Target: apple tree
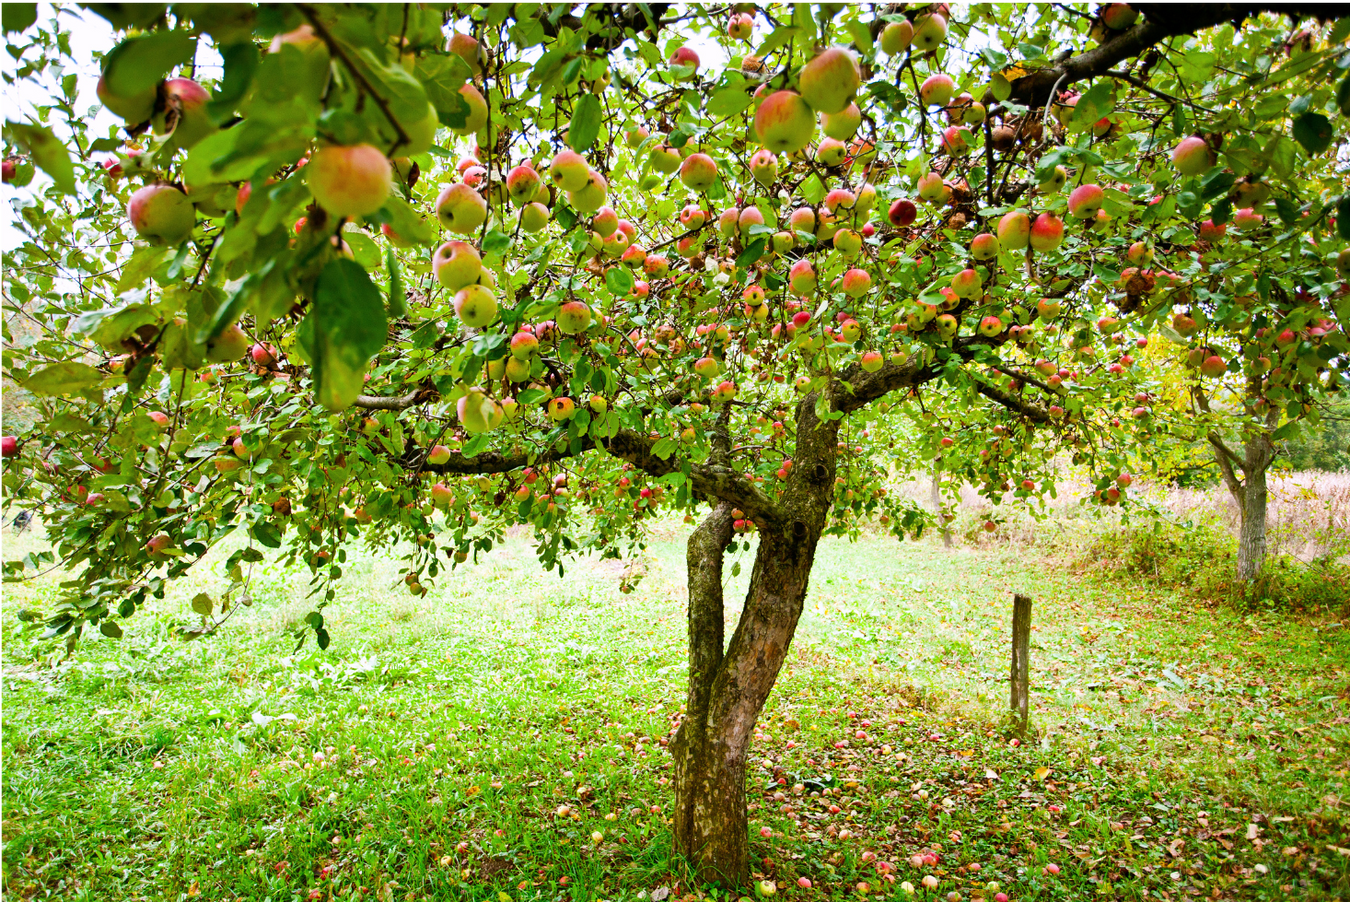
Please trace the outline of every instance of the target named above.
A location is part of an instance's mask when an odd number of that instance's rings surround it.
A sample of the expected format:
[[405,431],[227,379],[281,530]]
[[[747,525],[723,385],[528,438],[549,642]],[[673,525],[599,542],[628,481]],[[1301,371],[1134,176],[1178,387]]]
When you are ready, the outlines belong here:
[[[33,395],[36,424],[4,441],[4,485],[13,503],[42,507],[54,550],[6,565],[9,580],[59,562],[77,571],[45,614],[44,635],[69,647],[90,627],[115,638],[226,535],[243,536],[217,592],[197,597],[191,639],[215,630],[247,600],[251,566],[270,550],[312,574],[314,640],[330,643],[323,607],[337,595],[352,541],[400,555],[411,593],[492,548],[513,525],[532,528],[541,564],[561,570],[575,554],[621,555],[640,546],[651,518],[674,509],[697,523],[688,540],[689,685],[686,712],[674,742],[674,842],[705,876],[740,880],[748,869],[745,762],[753,727],[793,642],[819,540],[877,518],[900,536],[920,533],[932,516],[885,493],[888,467],[941,465],[1003,505],[1031,505],[1052,480],[1051,458],[1066,450],[1098,479],[1095,502],[1114,505],[1127,496],[1126,461],[1178,427],[1151,412],[1159,378],[1131,356],[1139,342],[1177,340],[1215,350],[1232,385],[1245,377],[1281,422],[1300,417],[1341,384],[1350,211],[1331,150],[1350,97],[1345,21],[1319,7],[1189,6],[931,6],[411,5],[94,5],[117,33],[102,57],[97,99],[123,122],[97,134],[73,72],[62,20],[34,24],[31,5],[5,5],[15,82],[43,99],[5,124],[6,179],[23,239],[7,260],[5,379]],[[723,557],[755,537],[753,571],[738,623],[724,635]],[[908,454],[897,457],[888,439],[904,422]]]

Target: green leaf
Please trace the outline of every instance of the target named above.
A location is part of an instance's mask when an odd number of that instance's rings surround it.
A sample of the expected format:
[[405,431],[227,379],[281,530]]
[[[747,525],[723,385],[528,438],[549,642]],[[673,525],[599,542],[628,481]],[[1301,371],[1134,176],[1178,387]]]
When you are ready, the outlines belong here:
[[1310,156],[1318,154],[1325,150],[1330,146],[1335,134],[1330,121],[1324,115],[1309,112],[1304,114],[1296,119],[1293,126],[1293,136],[1305,149]]
[[1292,224],[1298,221],[1301,217],[1301,210],[1299,204],[1287,197],[1280,196],[1274,199],[1274,203],[1281,221],[1287,224]]
[[1232,203],[1229,199],[1225,198],[1213,206],[1211,212],[1211,219],[1217,225],[1222,225],[1226,223],[1231,219],[1232,209]]
[[482,242],[482,252],[486,255],[504,256],[512,245],[511,237],[506,233],[494,228],[489,231]]
[[0,25],[5,33],[22,32],[35,23],[37,16],[37,5],[33,3],[15,3],[7,2],[0,6]]
[[1346,194],[1341,196],[1337,204],[1337,230],[1340,238],[1344,240],[1350,241],[1350,194]]
[[251,531],[254,538],[263,546],[269,548],[279,548],[281,544],[281,536],[276,526],[270,523],[262,522],[254,525]]
[[21,382],[23,386],[36,394],[47,395],[60,395],[81,391],[101,385],[104,379],[103,374],[93,367],[83,363],[68,361],[47,366]]
[[196,40],[185,31],[165,30],[145,33],[125,40],[108,54],[103,74],[110,92],[117,96],[131,97],[151,89],[175,67],[192,59],[196,49]]
[[728,117],[742,112],[749,108],[754,100],[753,95],[740,85],[733,85],[718,90],[712,95],[707,104],[706,111],[709,116],[716,118]]
[[1209,200],[1227,193],[1236,180],[1232,172],[1226,172],[1221,169],[1216,168],[1202,179],[1200,185],[1203,199]]
[[659,440],[653,445],[651,453],[658,458],[664,460],[669,458],[675,451],[678,446],[674,440],[668,437],[664,437]]
[[6,125],[13,142],[28,151],[34,162],[50,176],[58,189],[65,194],[74,194],[76,190],[73,165],[64,144],[54,136],[50,129],[38,125],[8,121]]
[[172,249],[163,247],[145,246],[136,250],[124,264],[115,286],[115,293],[120,294],[143,283],[164,261]]
[[301,335],[313,364],[315,392],[320,403],[330,410],[340,410],[350,406],[361,392],[370,359],[384,344],[387,338],[387,321],[382,298],[365,270],[353,260],[339,259],[328,263],[321,272],[314,295],[313,309],[305,320]]
[[102,635],[112,638],[123,638],[123,631],[115,621],[105,620],[99,624],[99,630]]
[[393,247],[387,247],[386,252],[386,265],[389,282],[389,291],[387,307],[390,319],[400,319],[407,314],[406,292],[399,264]]
[[204,617],[210,617],[214,609],[214,603],[212,598],[205,592],[196,594],[191,601],[191,607],[194,612]]
[[471,74],[461,58],[453,54],[441,55],[423,54],[418,57],[415,72],[436,112],[441,124],[453,129],[463,128],[469,114],[469,108],[459,91]]
[[736,258],[736,266],[739,268],[745,268],[759,259],[763,254],[766,247],[766,240],[761,237],[753,240]]
[[1100,79],[1086,92],[1079,97],[1074,109],[1073,121],[1076,130],[1080,131],[1090,128],[1114,109],[1114,83],[1109,79]]
[[390,227],[401,239],[417,244],[428,245],[437,242],[437,229],[420,215],[416,209],[401,197],[392,194],[386,201],[382,209],[387,214]]
[[[1338,87],[1336,97],[1336,103],[1339,110],[1343,116],[1350,116],[1350,74],[1347,74]],[[1343,20],[1343,22],[1350,22],[1349,18]]]
[[625,268],[621,266],[608,269],[605,274],[605,283],[610,292],[616,297],[624,297],[631,291],[635,283],[632,274]]
[[574,109],[568,133],[568,143],[577,152],[585,152],[594,144],[598,136],[602,119],[602,111],[599,98],[593,94],[586,94],[579,99]]
[[315,630],[316,643],[320,650],[325,650],[329,647],[331,640],[328,632],[323,627]]
[[250,41],[229,45],[222,51],[224,74],[208,105],[208,110],[213,120],[218,123],[230,116],[251,87],[261,59],[257,46]]

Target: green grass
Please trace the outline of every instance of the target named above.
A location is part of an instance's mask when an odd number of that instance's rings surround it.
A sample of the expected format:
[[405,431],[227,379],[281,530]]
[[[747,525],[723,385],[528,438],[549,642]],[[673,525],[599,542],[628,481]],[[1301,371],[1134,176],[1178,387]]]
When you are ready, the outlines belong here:
[[[188,599],[219,584],[209,566],[158,608],[132,620],[122,641],[92,637],[58,668],[32,667],[38,647],[15,614],[42,605],[54,583],[9,588],[4,603],[4,883],[10,899],[406,899],[583,900],[719,895],[691,883],[668,849],[669,759],[664,747],[685,692],[682,529],[671,528],[649,548],[647,577],[630,596],[618,592],[621,564],[580,560],[561,578],[540,570],[527,540],[512,540],[417,598],[405,594],[391,556],[357,555],[340,601],[325,612],[334,645],[295,652],[291,629],[308,613],[307,575],[264,564],[253,574],[254,601],[217,636],[184,645],[169,630],[192,619]],[[761,721],[750,768],[752,851],[757,870],[790,899],[857,898],[863,881],[869,896],[904,898],[901,884],[932,873],[941,883],[928,899],[993,897],[991,879],[1013,899],[1332,899],[1350,897],[1350,634],[1335,619],[1246,616],[1019,550],[971,551],[871,539],[823,542],[797,641]],[[1015,747],[1005,728],[1011,590],[1033,595],[1033,738]],[[728,598],[744,589],[750,552],[744,550]],[[5,538],[10,558],[40,540]],[[911,868],[909,857],[933,850],[938,864]]]

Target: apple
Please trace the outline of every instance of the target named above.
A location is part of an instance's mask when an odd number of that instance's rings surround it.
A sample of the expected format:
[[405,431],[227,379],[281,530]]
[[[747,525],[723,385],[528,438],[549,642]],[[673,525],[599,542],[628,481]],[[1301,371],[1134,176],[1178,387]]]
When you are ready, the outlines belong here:
[[165,533],[161,533],[154,536],[146,542],[144,546],[149,553],[153,555],[162,555],[164,551],[170,547],[171,541],[170,537]]
[[819,53],[803,68],[799,78],[799,88],[803,99],[815,110],[822,113],[833,114],[843,112],[850,104],[861,83],[861,76],[856,59],[846,48],[836,46]]
[[776,155],[768,149],[761,149],[752,156],[749,163],[749,167],[752,177],[765,188],[772,186],[777,181],[778,173],[778,161]]
[[163,82],[159,89],[164,101],[162,111],[153,117],[152,126],[156,135],[172,134],[171,143],[180,148],[190,148],[216,129],[207,110],[211,95],[195,81],[185,78],[173,78]]
[[469,66],[471,73],[475,76],[482,75],[482,65],[485,55],[480,48],[479,42],[471,36],[454,31],[449,38],[447,48],[448,52],[458,56]]
[[453,492],[449,487],[442,483],[438,482],[432,486],[430,493],[432,501],[435,506],[443,508],[448,507],[453,500]]
[[816,159],[821,165],[832,168],[841,165],[847,156],[847,147],[841,141],[827,137],[818,144],[816,151]]
[[870,290],[872,282],[870,274],[865,270],[854,268],[846,271],[840,282],[840,289],[847,295],[854,298],[859,298],[865,295]]
[[674,77],[678,80],[687,80],[693,77],[700,64],[699,56],[691,47],[683,46],[674,51],[667,63],[672,67]]
[[845,260],[855,259],[860,253],[863,245],[863,238],[859,232],[849,229],[842,229],[834,236],[833,247],[838,250]]
[[861,368],[866,372],[875,372],[881,369],[884,364],[884,359],[883,355],[875,351],[868,351],[861,356],[860,363]]
[[939,73],[929,76],[921,85],[919,89],[920,102],[927,107],[935,106],[944,107],[950,102],[955,90],[955,83],[949,75]]
[[1056,166],[1049,177],[1038,185],[1038,190],[1041,194],[1048,195],[1056,194],[1067,184],[1068,173],[1064,166]]
[[1031,222],[1027,212],[1015,210],[1004,215],[1000,220],[997,230],[997,239],[1001,248],[1008,250],[1018,250],[1027,247],[1030,238],[1031,228]]
[[1173,165],[1181,175],[1194,177],[1204,174],[1215,164],[1216,158],[1213,151],[1203,137],[1192,136],[1184,139],[1175,146],[1172,155]]
[[705,378],[713,378],[721,374],[721,369],[716,360],[710,357],[702,357],[696,361],[693,367],[694,372],[698,375]]
[[569,397],[557,397],[549,401],[547,406],[548,416],[555,422],[563,422],[571,418],[575,411],[575,403]]
[[946,128],[942,133],[941,142],[943,150],[949,155],[954,157],[966,154],[969,150],[973,138],[969,128],[954,125]]
[[[0,179],[5,183],[10,183],[15,180],[17,173],[17,168],[18,162],[17,158],[9,157],[3,160],[0,164]],[[105,169],[108,169],[107,162],[105,160]]]
[[1060,302],[1047,298],[1042,298],[1038,301],[1037,308],[1037,314],[1043,320],[1053,320],[1059,316],[1062,308]]
[[392,166],[384,153],[371,144],[358,144],[349,146],[328,145],[314,152],[304,169],[306,182],[319,205],[331,215],[340,218],[359,217],[373,214],[382,207],[392,188]]
[[1109,29],[1116,31],[1123,30],[1131,26],[1137,20],[1138,12],[1126,3],[1108,3],[1101,7],[1099,11],[1102,23]]
[[0,457],[7,458],[18,456],[19,451],[19,442],[16,436],[3,436],[0,440]]
[[981,275],[974,268],[967,268],[951,278],[951,289],[961,298],[975,298],[983,295],[983,287]]
[[508,172],[506,179],[506,188],[508,196],[515,205],[522,207],[533,201],[538,194],[542,184],[542,179],[532,167],[525,165],[515,167]]
[[1233,215],[1233,220],[1234,227],[1240,231],[1246,231],[1260,227],[1263,223],[1264,217],[1256,213],[1250,208],[1244,208],[1236,211]]
[[[484,129],[489,119],[489,110],[487,102],[480,91],[472,84],[464,84],[457,91],[468,107],[468,111],[465,122],[462,126],[451,128],[456,134],[469,135]],[[399,150],[412,156],[426,151],[422,144],[429,146],[431,141],[423,139],[410,148]],[[433,136],[438,123],[433,112],[429,132]],[[420,131],[424,133],[429,130],[424,127]],[[405,125],[405,132],[409,130]]]
[[911,21],[905,20],[904,21],[888,23],[883,30],[880,37],[880,45],[883,52],[890,56],[897,55],[910,45],[914,35],[914,29]]
[[520,215],[520,224],[522,229],[528,232],[536,232],[541,230],[547,225],[550,215],[549,209],[543,203],[533,202],[523,208]]
[[851,139],[856,133],[862,122],[862,115],[856,103],[851,103],[842,111],[834,114],[822,113],[820,119],[822,130],[829,138],[844,141]]
[[100,76],[96,86],[96,95],[108,110],[120,117],[129,125],[137,125],[151,119],[157,99],[158,85],[152,85],[139,92],[129,96],[113,94],[105,76]]
[[970,253],[973,259],[980,261],[990,260],[998,256],[999,248],[999,239],[991,233],[981,233],[971,240]]
[[730,17],[727,28],[727,35],[734,40],[749,40],[753,33],[754,18],[750,13],[737,13]]
[[915,20],[912,47],[920,52],[928,52],[936,49],[945,41],[948,33],[948,25],[945,15],[935,12]]
[[1204,359],[1200,364],[1199,369],[1201,374],[1206,377],[1215,378],[1222,376],[1227,372],[1227,362],[1220,356],[1211,354]]
[[171,185],[146,185],[132,194],[127,205],[128,218],[138,235],[156,245],[179,245],[190,237],[196,222],[195,209],[184,193]]
[[440,192],[435,204],[437,218],[443,228],[462,234],[471,234],[486,221],[488,210],[486,200],[473,188],[462,181],[447,186]]
[[1198,236],[1200,240],[1213,243],[1222,239],[1226,232],[1227,224],[1215,224],[1212,219],[1207,219],[1199,225],[1198,232]]
[[817,287],[817,278],[816,273],[809,259],[800,259],[794,263],[790,270],[789,277],[789,289],[793,294],[801,296],[813,294]]
[[793,153],[806,147],[814,135],[816,116],[808,102],[799,94],[784,89],[772,94],[762,102],[756,112],[753,125],[756,139],[766,148],[774,153]]
[[1052,213],[1047,213],[1040,214],[1032,224],[1030,232],[1029,242],[1032,249],[1039,252],[1054,250],[1061,244],[1064,232],[1062,221]]
[[917,192],[920,198],[926,201],[933,202],[938,200],[943,196],[945,186],[941,177],[938,173],[930,171],[918,179],[917,186]]
[[443,244],[435,251],[432,262],[434,274],[439,284],[452,291],[457,291],[479,281],[483,274],[480,255],[473,246],[464,241],[454,240]]
[[592,229],[603,238],[607,238],[617,232],[619,220],[617,213],[610,207],[604,205],[593,217],[591,225]]
[[665,175],[669,175],[679,169],[683,159],[678,151],[670,147],[658,144],[651,148],[648,155],[648,161],[653,169]]
[[888,211],[888,220],[897,227],[904,227],[913,223],[917,214],[917,208],[911,200],[901,198],[893,202]]
[[549,177],[554,186],[561,190],[570,192],[579,190],[585,186],[588,180],[590,168],[585,159],[579,154],[569,149],[563,149],[553,159],[549,168]]
[[232,324],[224,329],[220,334],[206,343],[206,357],[209,362],[216,363],[228,363],[239,359],[249,350],[251,342],[237,324]]
[[1003,330],[1003,324],[999,317],[990,315],[983,317],[978,327],[978,333],[984,336],[992,338],[998,336]]
[[1074,189],[1071,193],[1068,200],[1068,208],[1070,216],[1082,220],[1094,219],[1100,210],[1104,201],[1104,191],[1096,184],[1083,184]]
[[563,304],[559,309],[557,318],[558,328],[565,334],[574,335],[584,331],[591,325],[592,317],[592,310],[583,302],[574,300]]
[[702,153],[694,153],[685,159],[679,170],[679,177],[682,183],[692,191],[699,192],[706,191],[716,180],[718,172],[716,164],[711,157]]
[[586,183],[580,188],[568,193],[568,200],[572,207],[579,213],[594,213],[606,204],[608,184],[605,178],[595,170],[588,170]]

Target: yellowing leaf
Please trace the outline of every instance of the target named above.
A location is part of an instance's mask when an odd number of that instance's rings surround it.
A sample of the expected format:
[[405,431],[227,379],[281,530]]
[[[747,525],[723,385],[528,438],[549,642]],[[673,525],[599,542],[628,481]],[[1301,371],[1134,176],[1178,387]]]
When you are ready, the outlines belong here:
[[1034,772],[1034,777],[1039,780],[1044,780],[1051,772],[1050,768],[1043,766],[1037,768]]

